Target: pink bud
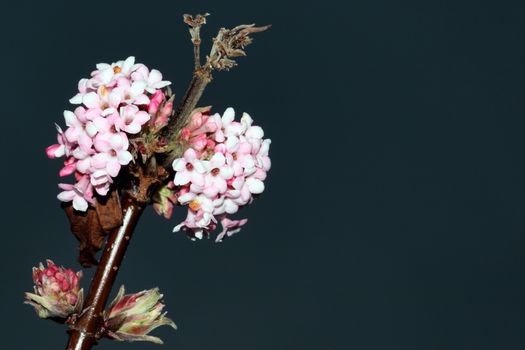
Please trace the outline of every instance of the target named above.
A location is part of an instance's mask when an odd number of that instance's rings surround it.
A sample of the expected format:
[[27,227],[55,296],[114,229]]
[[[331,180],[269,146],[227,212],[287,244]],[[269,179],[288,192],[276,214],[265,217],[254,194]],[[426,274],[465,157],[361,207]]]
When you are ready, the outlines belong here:
[[181,139],[186,140],[186,141],[189,140],[191,133],[191,132],[188,128],[184,127],[186,128],[182,128],[181,133]]
[[104,314],[104,327],[107,331],[107,336],[112,339],[131,342],[136,341],[150,341],[155,343],[162,344],[162,339],[148,335],[151,331],[160,326],[168,325],[176,329],[176,326],[172,320],[166,317],[162,311],[164,304],[160,301],[163,295],[159,293],[158,288],[143,291],[133,294],[124,295],[125,291],[124,286],[122,286],[117,296]]
[[59,171],[59,175],[60,177],[64,177],[69,175],[73,173],[76,169],[76,166],[74,165],[66,165]]
[[48,157],[48,158],[53,159],[57,158],[56,157],[55,152],[58,151],[56,150],[62,146],[58,144],[54,144],[46,148],[46,153]]
[[192,116],[189,128],[194,129],[192,130],[199,128],[203,123],[202,113],[198,112],[199,113],[196,113]]
[[150,102],[148,106],[148,110],[149,114],[153,115],[157,113],[158,110],[161,103],[165,100],[165,96],[163,92],[161,90],[157,90],[150,98]]
[[158,117],[155,121],[155,126],[157,127],[161,127],[167,124],[168,121],[173,109],[173,102],[169,100],[164,106],[161,111],[159,116]]
[[83,297],[83,291],[79,287],[79,281],[82,276],[81,271],[75,273],[73,270],[56,266],[51,260],[47,260],[47,269],[42,264],[37,268],[33,268],[33,277],[35,293],[26,293],[26,304],[32,305],[35,309],[40,318],[45,318],[52,317],[65,318],[80,311],[82,307]]
[[206,148],[209,149],[213,150],[214,149],[216,144],[213,140],[209,139],[207,141]]
[[197,136],[192,138],[190,141],[190,143],[191,147],[198,151],[201,151],[206,147],[207,143],[207,139],[206,134],[201,134]]

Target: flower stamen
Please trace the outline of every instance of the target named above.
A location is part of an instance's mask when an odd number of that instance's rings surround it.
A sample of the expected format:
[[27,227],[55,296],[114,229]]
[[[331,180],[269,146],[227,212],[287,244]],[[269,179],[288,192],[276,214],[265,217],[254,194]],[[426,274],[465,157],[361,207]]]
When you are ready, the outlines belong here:
[[194,200],[189,203],[189,207],[192,211],[196,211],[195,212],[199,210],[201,206],[200,203],[196,200]]

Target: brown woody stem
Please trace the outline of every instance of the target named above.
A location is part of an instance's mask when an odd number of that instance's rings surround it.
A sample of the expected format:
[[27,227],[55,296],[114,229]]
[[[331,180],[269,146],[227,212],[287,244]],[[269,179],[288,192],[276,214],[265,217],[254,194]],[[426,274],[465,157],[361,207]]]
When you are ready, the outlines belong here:
[[[207,85],[212,79],[211,71],[200,68],[197,68],[194,73],[188,88],[182,100],[175,111],[171,120],[172,122],[163,130],[168,139],[168,143],[172,143],[178,137],[178,133],[183,127],[187,125],[191,117],[191,113],[196,107]],[[164,161],[164,165],[166,168],[170,168],[172,161],[181,155],[172,152]]]
[[93,280],[85,303],[84,310],[75,323],[71,326],[69,342],[66,349],[69,350],[87,350],[96,344],[103,321],[102,316],[103,312],[126,250],[128,246],[129,241],[144,208],[144,204],[125,194],[122,200],[123,217],[123,221],[122,225],[111,233],[106,244],[100,263]]

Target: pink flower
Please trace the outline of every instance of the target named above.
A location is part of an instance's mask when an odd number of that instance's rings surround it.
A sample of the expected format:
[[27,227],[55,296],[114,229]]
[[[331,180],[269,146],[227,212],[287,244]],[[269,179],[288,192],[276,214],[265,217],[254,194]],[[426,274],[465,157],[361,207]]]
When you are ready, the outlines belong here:
[[92,87],[97,88],[101,86],[112,87],[116,84],[117,79],[123,76],[129,76],[132,72],[132,71],[138,67],[134,64],[135,60],[135,57],[131,56],[125,60],[110,64],[104,63],[100,63],[96,65],[97,69],[91,73],[92,77],[88,82],[87,85]]
[[57,158],[64,156],[69,156],[72,146],[70,142],[66,138],[62,130],[59,125],[55,124],[58,133],[57,138],[58,143],[50,146],[46,148],[46,153],[48,157],[52,159]]
[[65,137],[70,144],[78,144],[80,150],[84,153],[89,153],[93,143],[91,137],[86,133],[84,121],[85,121],[83,112],[83,108],[79,107],[74,114],[72,111],[64,111],[64,115],[66,122],[66,124],[69,128],[64,132]]
[[113,177],[117,176],[122,166],[128,164],[133,158],[131,154],[128,150],[129,146],[129,142],[126,134],[121,132],[114,134],[109,133],[98,135],[95,140],[95,148],[101,153],[99,153],[92,157],[92,164],[95,169],[102,169],[106,170],[107,174]]
[[128,105],[120,108],[120,118],[117,119],[115,124],[119,129],[124,131],[130,134],[136,134],[140,132],[143,125],[147,123],[150,119],[150,115],[144,111],[140,111],[138,107],[134,105]]
[[213,118],[217,126],[217,130],[215,136],[215,140],[218,142],[224,142],[227,136],[238,136],[242,133],[243,129],[242,124],[234,121],[235,114],[234,109],[230,107],[231,108],[227,108],[222,117],[218,114],[214,114]]
[[247,223],[247,219],[236,220],[232,220],[228,219],[225,215],[220,220],[221,225],[222,227],[222,231],[218,234],[216,238],[216,242],[221,242],[225,235],[229,237],[238,232],[242,229],[240,228]]
[[154,69],[150,72],[148,68],[142,65],[142,66],[138,67],[135,72],[130,76],[136,81],[143,81],[146,85],[145,90],[152,94],[157,90],[166,87],[172,83],[168,81],[162,81],[162,74],[158,70]]
[[251,194],[259,194],[263,192],[265,188],[264,183],[264,182],[259,179],[252,176],[253,177],[250,177],[246,178],[246,185]]
[[73,157],[69,157],[64,163],[64,167],[60,170],[59,175],[61,177],[67,176],[75,172],[76,168],[76,159]]
[[81,271],[75,273],[73,270],[56,266],[51,260],[47,260],[47,269],[41,263],[38,268],[33,268],[34,293],[26,293],[26,303],[34,307],[39,317],[44,318],[52,317],[65,318],[73,314],[81,312],[83,301],[83,291],[80,287],[80,280],[83,276]]
[[100,170],[95,170],[90,176],[90,181],[93,186],[98,194],[104,196],[109,192],[110,186],[113,182],[112,178],[107,172],[105,169],[98,169]]
[[106,116],[116,111],[123,100],[119,91],[114,90],[108,93],[108,89],[104,86],[101,86],[97,92],[89,92],[83,96],[83,104],[90,109],[89,113],[88,118],[92,119],[96,116],[100,115],[102,116]]
[[214,230],[216,227],[216,221],[213,215],[203,210],[193,211],[195,210],[188,210],[187,216],[185,220],[178,225],[174,227],[173,232],[178,232],[182,230],[193,240],[197,239],[201,239],[208,236],[209,232]]
[[174,184],[179,186],[181,185],[185,185],[191,182],[193,184],[200,186],[204,186],[204,175],[203,175],[206,171],[207,166],[206,162],[202,161],[198,159],[198,155],[193,149],[189,148],[184,154],[183,158],[178,158],[174,160],[172,165],[176,173],[174,180]]
[[70,103],[75,104],[80,104],[82,103],[83,95],[87,92],[89,79],[82,78],[78,83],[78,87],[79,93],[77,94],[69,100]]
[[59,184],[59,188],[63,189],[64,191],[58,194],[57,198],[61,201],[66,202],[73,202],[73,209],[81,211],[86,211],[88,207],[88,202],[93,202],[92,195],[92,187],[89,180],[89,176],[84,176],[75,184]]
[[120,96],[123,102],[127,104],[131,104],[142,105],[149,104],[150,100],[148,96],[147,97],[145,93],[146,83],[141,81],[130,82],[127,78],[122,78],[117,81],[118,86],[113,91]]
[[[271,161],[269,157],[269,150],[271,142],[271,140],[269,139],[265,139],[262,143],[260,148],[256,155],[256,165],[260,168],[265,172],[269,171],[271,167]],[[260,179],[263,180],[265,179]]]
[[227,188],[227,181],[233,177],[233,168],[226,164],[226,159],[222,153],[215,153],[209,162],[210,172],[206,174],[205,179],[205,183],[204,187],[203,192],[207,197],[212,198],[216,197],[219,193],[222,194],[226,192]]
[[[247,142],[244,138],[231,140],[235,137],[229,137],[226,143],[228,151],[232,157],[228,159],[232,164],[236,176],[240,176],[241,174],[244,176],[248,176],[252,174],[256,171],[256,167],[255,158],[252,154],[252,148],[251,144]],[[228,146],[229,142],[233,145]],[[228,141],[233,140],[230,142]]]

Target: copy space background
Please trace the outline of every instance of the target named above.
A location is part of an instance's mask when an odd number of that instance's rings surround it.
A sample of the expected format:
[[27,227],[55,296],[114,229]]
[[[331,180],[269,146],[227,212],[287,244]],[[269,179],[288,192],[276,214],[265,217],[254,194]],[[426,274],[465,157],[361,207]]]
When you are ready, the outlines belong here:
[[[269,32],[255,36],[255,43],[233,71],[217,74],[200,102],[222,112],[228,105],[250,113],[271,139],[273,164],[265,194],[241,214],[250,220],[244,231],[219,245],[210,240],[195,243],[170,230],[185,215],[181,209],[170,222],[156,216],[150,207],[140,222],[117,281],[131,291],[161,286],[170,315],[181,328],[176,332],[164,327],[154,332],[165,340],[165,349],[193,350],[364,349],[525,349],[525,65],[525,4],[521,1],[268,1],[16,1],[0,5],[1,129],[1,187],[2,281],[0,290],[2,349],[62,349],[66,343],[65,327],[37,319],[32,309],[22,304],[24,291],[31,289],[31,266],[49,257],[61,264],[77,268],[76,243],[56,199],[59,162],[45,159],[44,148],[55,141],[54,121],[59,123],[80,78],[87,76],[97,62],[111,62],[134,54],[139,61],[164,72],[180,99],[192,74],[192,50],[182,13],[210,12],[209,23],[203,30],[205,52],[219,27],[254,22],[275,25]],[[156,344],[127,344],[103,341],[99,349],[161,349]],[[92,272],[87,271],[83,286],[87,289]]]

